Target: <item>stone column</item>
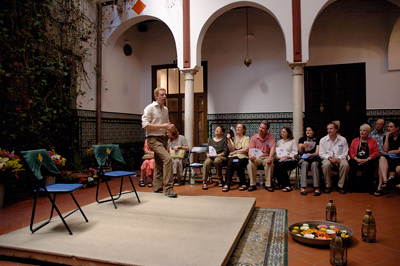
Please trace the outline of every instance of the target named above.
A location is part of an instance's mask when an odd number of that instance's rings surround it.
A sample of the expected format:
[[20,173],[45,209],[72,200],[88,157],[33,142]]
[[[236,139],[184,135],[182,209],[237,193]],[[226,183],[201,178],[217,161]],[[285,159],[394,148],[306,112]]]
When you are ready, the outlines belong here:
[[292,69],[293,83],[293,133],[294,139],[298,140],[303,134],[303,105],[304,85],[303,87],[304,81],[304,69],[305,63],[299,62],[289,63]]
[[194,147],[193,146],[194,140],[194,76],[197,71],[194,69],[181,69],[181,71],[184,75],[185,79],[185,121],[185,127],[184,125],[185,134],[184,134],[190,148]]

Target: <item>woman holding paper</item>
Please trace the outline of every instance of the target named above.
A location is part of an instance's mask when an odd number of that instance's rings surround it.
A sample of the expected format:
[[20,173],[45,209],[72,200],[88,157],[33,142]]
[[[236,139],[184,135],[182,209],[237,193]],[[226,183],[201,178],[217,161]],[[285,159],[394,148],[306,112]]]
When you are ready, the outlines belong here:
[[285,192],[289,192],[293,190],[290,185],[290,183],[288,171],[294,169],[297,163],[296,159],[295,159],[298,153],[298,146],[297,141],[293,139],[292,131],[290,127],[284,127],[281,131],[280,137],[281,139],[277,142],[276,147],[276,153],[274,165],[274,174],[277,178],[279,185],[283,188],[282,191]]
[[250,138],[247,136],[245,136],[246,131],[246,127],[243,123],[238,123],[235,129],[236,135],[232,141],[232,137],[229,133],[227,136],[228,144],[229,151],[228,164],[226,171],[224,188],[223,186],[222,191],[227,193],[230,189],[230,185],[235,171],[236,171],[240,181],[239,190],[242,191],[247,190],[248,186],[245,175],[245,169],[247,165],[249,157],[248,156]]
[[168,138],[167,146],[170,152],[172,159],[172,166],[174,178],[174,185],[179,187],[183,174],[183,167],[187,162],[187,158],[185,157],[186,153],[190,150],[186,139],[182,134],[181,136],[175,126],[169,130],[167,130],[166,134]]
[[222,138],[223,130],[221,126],[217,126],[215,130],[215,137],[208,140],[207,151],[206,155],[207,157],[203,165],[203,184],[202,189],[206,190],[208,187],[207,183],[208,175],[213,164],[215,166],[218,178],[218,183],[221,188],[223,185],[222,170],[223,164],[225,164],[227,160],[226,158],[228,154],[228,145],[227,138],[223,137]]
[[301,167],[300,185],[301,186],[300,191],[301,195],[307,195],[306,189],[307,185],[307,172],[311,169],[313,180],[314,192],[314,196],[317,196],[321,195],[320,184],[320,173],[318,156],[319,154],[319,143],[320,139],[315,136],[316,131],[315,126],[306,126],[306,136],[299,139],[299,155],[301,155],[301,158],[298,164]]

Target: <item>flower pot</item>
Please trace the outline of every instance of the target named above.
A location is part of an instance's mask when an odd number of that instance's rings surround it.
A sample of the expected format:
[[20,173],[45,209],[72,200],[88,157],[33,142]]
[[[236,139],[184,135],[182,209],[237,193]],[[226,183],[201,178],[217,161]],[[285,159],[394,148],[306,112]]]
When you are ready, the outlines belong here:
[[4,185],[0,183],[0,210],[3,206],[4,202]]
[[45,179],[45,183],[46,187],[48,185],[55,184],[56,182],[56,177],[54,176],[46,176]]

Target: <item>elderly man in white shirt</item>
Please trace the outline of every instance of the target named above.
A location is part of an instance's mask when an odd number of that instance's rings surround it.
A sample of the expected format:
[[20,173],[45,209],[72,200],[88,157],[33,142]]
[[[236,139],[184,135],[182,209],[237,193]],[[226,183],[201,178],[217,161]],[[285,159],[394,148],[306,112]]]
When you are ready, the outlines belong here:
[[339,170],[339,175],[338,190],[341,195],[347,193],[344,187],[346,178],[350,168],[347,159],[349,149],[348,146],[347,140],[343,137],[337,134],[338,128],[337,124],[332,122],[327,125],[327,129],[328,135],[324,137],[320,140],[319,149],[319,155],[322,160],[322,169],[324,176],[326,184],[326,188],[323,192],[328,194],[332,192],[331,185],[331,172],[333,166]]

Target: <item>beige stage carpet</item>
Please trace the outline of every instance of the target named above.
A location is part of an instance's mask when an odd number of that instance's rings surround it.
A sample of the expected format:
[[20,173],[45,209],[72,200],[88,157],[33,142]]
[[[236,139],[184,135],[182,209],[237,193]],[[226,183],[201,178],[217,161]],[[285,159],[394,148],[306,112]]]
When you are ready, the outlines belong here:
[[59,218],[53,218],[51,223],[32,235],[28,227],[0,236],[0,255],[23,257],[73,265],[225,265],[228,261],[252,212],[255,205],[255,198],[244,198],[200,196],[180,196],[175,199],[168,198],[162,194],[141,192],[138,194],[142,203],[138,203],[134,193],[125,194],[117,202],[118,209],[114,209],[111,202],[99,204],[95,203],[82,207],[89,221],[85,223],[79,211],[65,219],[74,234],[70,236]]

